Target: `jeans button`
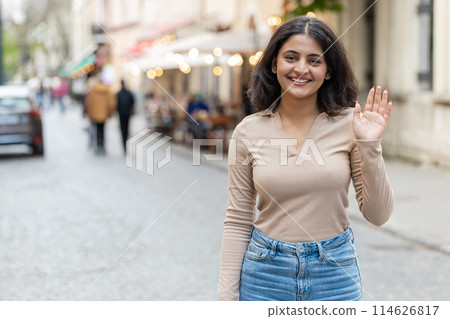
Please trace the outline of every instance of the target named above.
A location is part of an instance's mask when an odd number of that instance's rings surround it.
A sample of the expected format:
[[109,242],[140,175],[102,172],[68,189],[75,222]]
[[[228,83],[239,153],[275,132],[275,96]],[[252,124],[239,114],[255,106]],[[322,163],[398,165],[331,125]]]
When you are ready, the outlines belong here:
[[304,251],[304,247],[302,246],[300,246],[297,248],[298,252],[303,253]]

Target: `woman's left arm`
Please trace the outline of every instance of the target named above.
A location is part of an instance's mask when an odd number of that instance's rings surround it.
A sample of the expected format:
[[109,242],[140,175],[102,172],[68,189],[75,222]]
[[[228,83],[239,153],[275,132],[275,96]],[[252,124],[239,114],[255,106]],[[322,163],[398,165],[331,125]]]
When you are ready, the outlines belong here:
[[380,226],[388,220],[394,208],[394,194],[386,173],[384,162],[382,155],[381,139],[390,117],[392,106],[392,102],[387,103],[388,92],[386,89],[381,97],[381,86],[377,86],[376,93],[373,87],[368,96],[364,112],[361,116],[361,107],[357,101],[356,103],[353,115],[353,131],[356,141],[355,145],[350,154],[350,159],[353,182],[360,211],[367,220],[373,224]]

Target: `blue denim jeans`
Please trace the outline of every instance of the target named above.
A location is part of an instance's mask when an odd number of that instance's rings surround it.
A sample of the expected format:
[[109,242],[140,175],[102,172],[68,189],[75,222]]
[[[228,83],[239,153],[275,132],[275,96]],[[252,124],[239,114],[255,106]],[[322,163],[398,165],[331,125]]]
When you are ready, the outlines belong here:
[[311,301],[315,300],[328,301],[339,301],[362,300],[362,287],[359,267],[352,230],[349,226],[343,233],[337,236],[323,241],[290,243],[276,240],[263,234],[255,228],[253,228],[251,239],[244,257],[241,274],[239,293],[239,300],[246,301],[250,300],[267,301],[273,300],[280,301]]

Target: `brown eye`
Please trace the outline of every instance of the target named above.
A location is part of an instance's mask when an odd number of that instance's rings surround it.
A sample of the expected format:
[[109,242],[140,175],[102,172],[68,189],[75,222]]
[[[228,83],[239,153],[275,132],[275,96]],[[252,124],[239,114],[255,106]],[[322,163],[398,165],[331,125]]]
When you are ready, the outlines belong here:
[[285,59],[289,61],[295,61],[295,57],[293,56],[286,56]]

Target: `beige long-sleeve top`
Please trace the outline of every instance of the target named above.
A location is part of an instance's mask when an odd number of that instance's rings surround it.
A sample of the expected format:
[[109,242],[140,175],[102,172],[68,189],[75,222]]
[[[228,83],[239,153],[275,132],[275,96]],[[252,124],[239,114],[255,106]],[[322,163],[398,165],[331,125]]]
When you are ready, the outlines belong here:
[[[288,137],[283,127],[280,116],[276,109],[263,111],[247,116],[238,124],[233,133],[228,152],[228,161],[229,199],[224,226],[221,255],[218,295],[218,300],[238,300],[238,295],[241,269],[245,252],[249,243],[253,226],[267,236],[286,242],[309,242],[327,239],[339,235],[348,227],[349,221],[346,210],[349,206],[348,195],[349,184],[352,178],[360,211],[367,220],[376,225],[383,225],[389,218],[394,208],[394,194],[387,176],[382,155],[381,139],[369,141],[355,139],[352,126],[353,108],[347,108],[334,118],[324,112],[318,115],[308,133],[302,146],[297,150],[297,141]],[[258,215],[255,210],[257,194],[259,199],[257,205]]]

